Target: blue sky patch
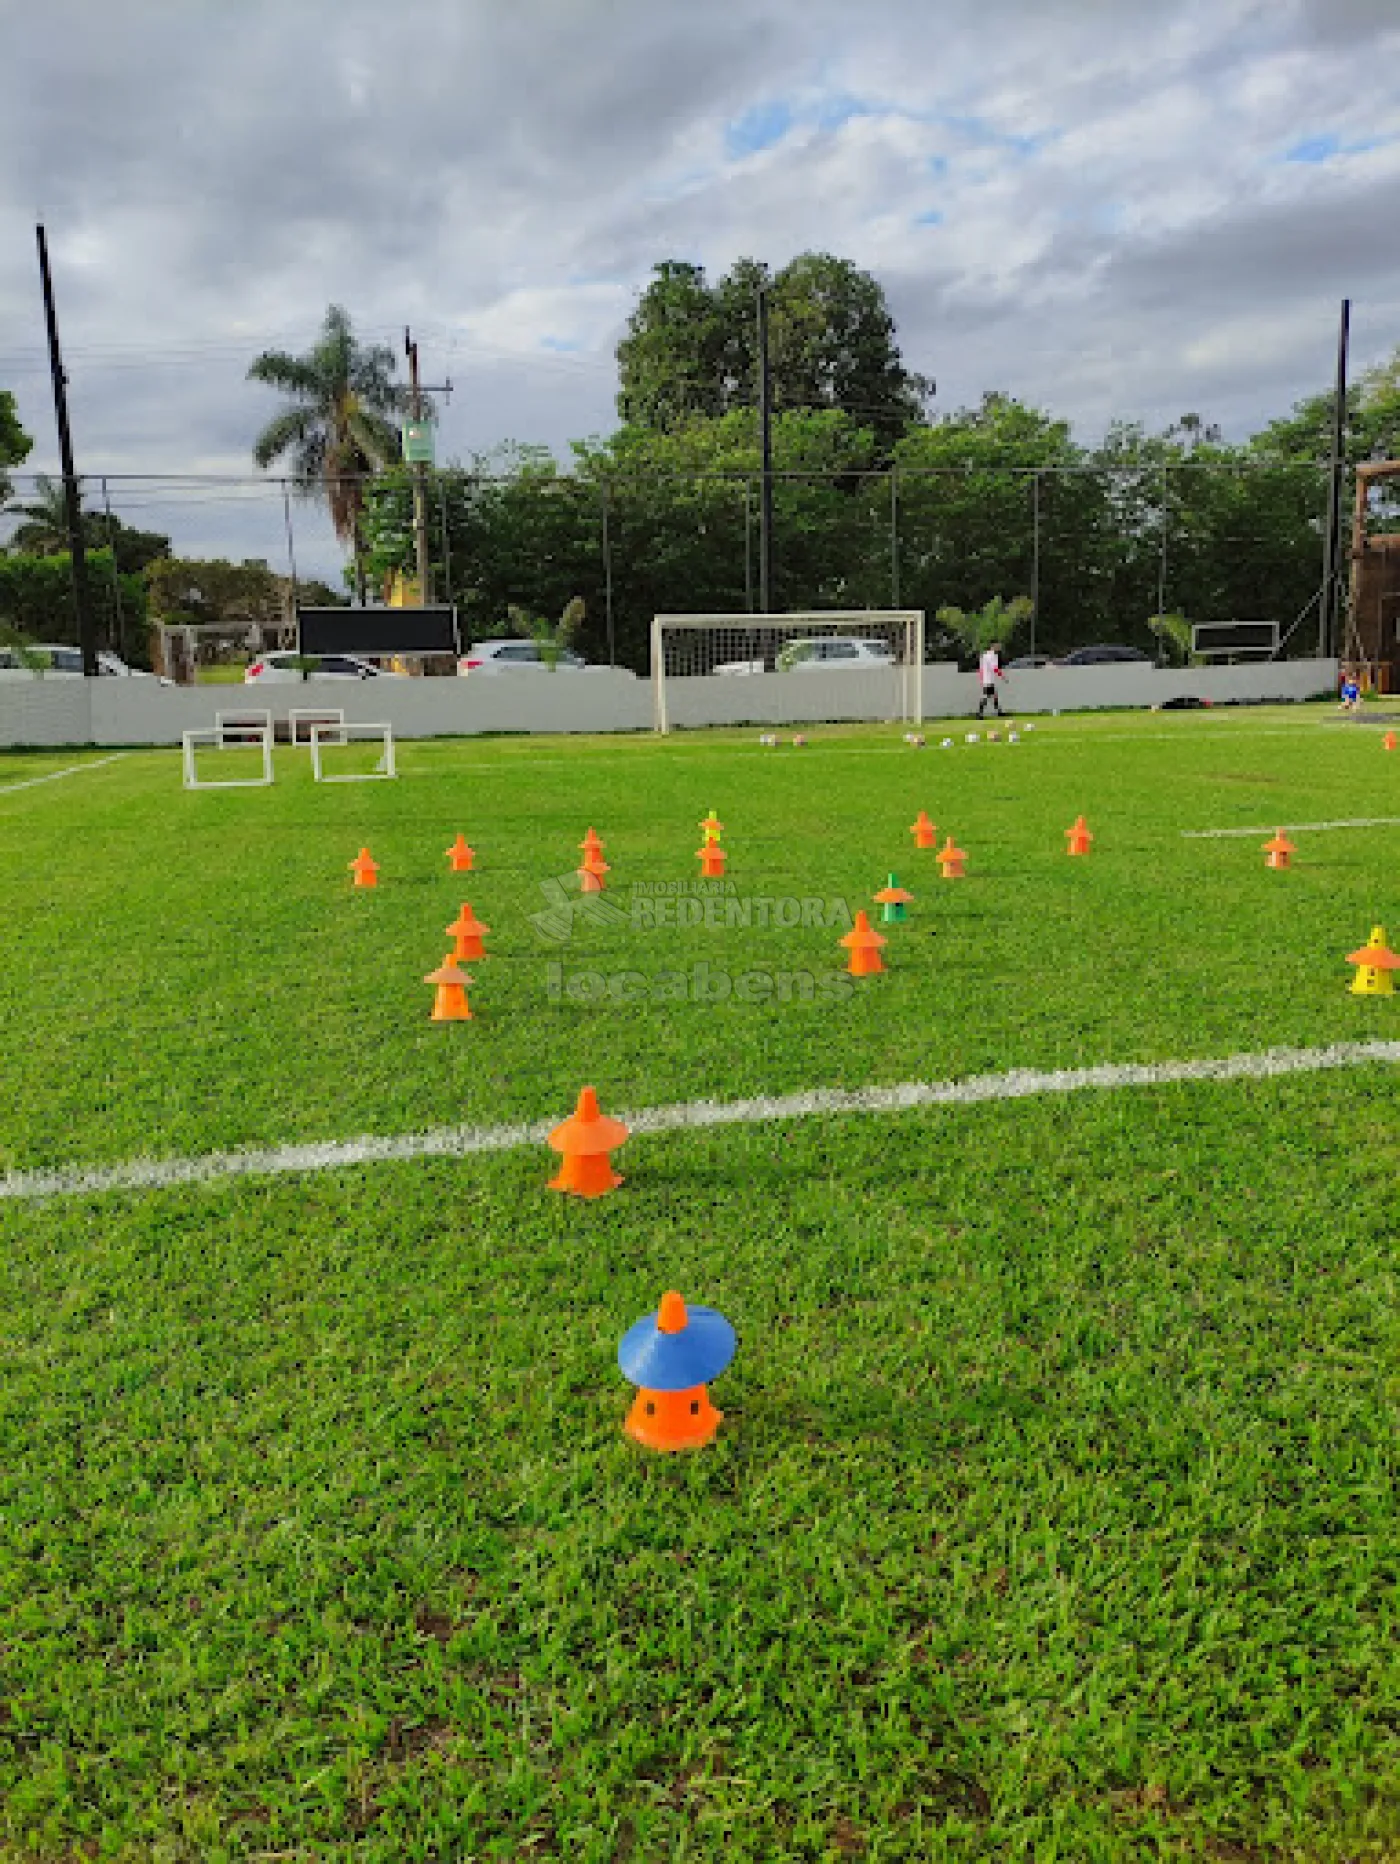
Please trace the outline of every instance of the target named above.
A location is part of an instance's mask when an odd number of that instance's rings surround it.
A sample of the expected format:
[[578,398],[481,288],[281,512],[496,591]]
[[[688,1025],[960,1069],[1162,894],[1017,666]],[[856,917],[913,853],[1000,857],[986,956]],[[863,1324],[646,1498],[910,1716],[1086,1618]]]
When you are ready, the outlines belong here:
[[540,347],[547,350],[566,353],[578,351],[581,346],[577,340],[550,336],[546,336],[540,339]]
[[1364,138],[1344,144],[1336,132],[1326,132],[1300,140],[1285,151],[1283,159],[1288,162],[1316,165],[1325,162],[1335,156],[1365,153],[1395,139],[1384,137]]
[[944,215],[940,210],[930,209],[915,216],[915,224],[925,226],[935,226],[943,224]]
[[786,100],[774,99],[752,106],[726,127],[726,151],[732,159],[747,156],[772,146],[781,141],[793,125],[793,112]]

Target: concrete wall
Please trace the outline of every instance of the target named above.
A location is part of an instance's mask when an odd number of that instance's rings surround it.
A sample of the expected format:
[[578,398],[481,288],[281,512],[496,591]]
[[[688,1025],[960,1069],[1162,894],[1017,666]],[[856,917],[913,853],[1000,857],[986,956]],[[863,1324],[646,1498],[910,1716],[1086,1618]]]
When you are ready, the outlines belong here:
[[[651,729],[653,718],[651,683],[624,672],[596,668],[586,673],[518,673],[476,678],[354,682],[312,679],[294,685],[166,687],[152,680],[56,678],[0,681],[0,746],[178,744],[183,730],[214,725],[216,712],[260,705],[283,719],[291,706],[341,708],[352,722],[389,722],[400,739],[492,732],[602,732]],[[1000,688],[1002,704],[1012,715],[1111,707],[1147,707],[1185,694],[1212,699],[1297,700],[1336,691],[1337,662],[1309,660],[1172,672],[1135,664],[1012,672]],[[875,671],[801,672],[681,679],[667,683],[672,726],[793,724],[829,720],[887,720],[900,716],[898,675]],[[980,693],[975,676],[942,663],[922,670],[925,717],[957,717],[973,713]]]

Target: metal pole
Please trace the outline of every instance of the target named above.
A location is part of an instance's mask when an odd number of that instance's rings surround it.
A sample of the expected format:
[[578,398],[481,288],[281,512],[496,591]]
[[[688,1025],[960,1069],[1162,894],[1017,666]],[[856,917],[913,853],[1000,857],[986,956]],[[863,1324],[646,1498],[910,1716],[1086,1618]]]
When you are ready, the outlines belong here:
[[609,666],[616,667],[615,646],[610,518],[611,490],[610,482],[604,479],[602,489],[602,547],[604,582],[605,623]]
[[440,527],[444,562],[445,595],[449,605],[452,601],[452,577],[450,547],[450,537],[448,520],[445,482],[439,475],[436,481],[439,498]]
[[[431,602],[431,577],[428,549],[426,503],[426,470],[422,461],[417,461],[413,468],[414,504],[414,530],[420,603],[427,607]],[[417,346],[405,327],[405,351],[409,364],[412,417],[416,422],[422,419],[422,407]]]
[[[1164,462],[1162,473],[1161,537],[1156,610],[1158,617],[1165,613],[1168,554],[1169,497],[1169,469]],[[1161,665],[1165,647],[1165,637],[1159,632],[1157,639],[1157,664]]]
[[760,285],[757,296],[759,365],[759,398],[761,466],[759,612],[765,614],[773,613],[773,488],[771,434],[771,383],[768,344],[768,306],[766,285]]
[[753,574],[751,541],[752,521],[752,486],[749,480],[743,481],[745,526],[744,547],[744,567],[746,612],[752,613],[754,609]]
[[1337,645],[1338,576],[1340,535],[1340,505],[1345,466],[1347,367],[1349,328],[1349,298],[1341,302],[1338,340],[1324,553],[1322,598],[1320,608],[1318,658],[1327,658]]
[[1038,470],[1032,474],[1032,507],[1033,528],[1032,549],[1031,602],[1029,653],[1031,657],[1035,656],[1040,587],[1040,524],[1041,518],[1040,495],[1040,474]]
[[89,596],[79,488],[74,463],[66,397],[67,377],[63,367],[45,232],[41,223],[36,231],[47,330],[70,548],[71,570],[78,637],[85,677],[97,676],[96,636]]
[[116,649],[122,659],[127,659],[125,641],[124,614],[117,563],[112,511],[107,478],[100,480],[107,523],[107,540],[111,555],[112,584],[115,608]]
[[898,468],[891,465],[890,474],[890,559],[891,607],[898,610],[900,603],[898,504]]

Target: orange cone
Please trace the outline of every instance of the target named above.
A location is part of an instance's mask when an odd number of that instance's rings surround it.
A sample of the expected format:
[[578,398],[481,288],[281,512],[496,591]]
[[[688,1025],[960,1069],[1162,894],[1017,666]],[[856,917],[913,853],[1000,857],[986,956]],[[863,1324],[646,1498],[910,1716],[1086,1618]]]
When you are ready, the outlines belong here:
[[1387,751],[1394,751],[1397,747],[1398,742],[1396,732],[1390,731],[1385,734],[1383,741],[1383,748]]
[[1289,842],[1280,828],[1271,840],[1261,845],[1267,856],[1266,865],[1272,869],[1284,869],[1290,866],[1291,856],[1296,850],[1294,845]]
[[578,846],[586,855],[591,851],[600,855],[605,846],[605,844],[591,825],[587,830],[584,840]]
[[378,866],[373,860],[367,847],[361,849],[355,861],[349,864],[354,877],[353,884],[355,888],[377,888]]
[[452,954],[448,954],[439,968],[424,977],[424,982],[437,986],[430,1021],[472,1020],[465,986],[474,980],[458,966]]
[[490,927],[477,920],[470,905],[464,902],[456,920],[445,928],[447,935],[456,941],[454,955],[458,962],[480,960],[487,956],[482,941],[482,935],[490,932]]
[[1400,968],[1400,956],[1386,946],[1383,926],[1375,926],[1366,945],[1347,955],[1346,962],[1360,968],[1350,988],[1353,995],[1394,995],[1393,973]]
[[926,811],[921,809],[917,819],[910,829],[915,838],[916,849],[936,849],[936,825],[929,818]]
[[1094,837],[1087,827],[1084,816],[1080,814],[1071,828],[1064,831],[1067,841],[1067,853],[1071,856],[1088,856]]
[[578,871],[580,878],[580,891],[584,893],[596,893],[604,890],[605,882],[604,877],[610,870],[609,864],[603,861],[600,843],[594,846],[585,845],[584,860]]
[[469,872],[473,870],[474,852],[467,843],[463,835],[459,832],[454,843],[445,853],[452,872]]
[[964,872],[965,852],[956,846],[950,834],[944,847],[937,852],[936,859],[940,867],[941,877],[947,880],[966,877]]
[[701,878],[724,877],[726,855],[722,846],[716,841],[707,840],[701,850],[697,851],[697,858],[701,863]]
[[862,909],[857,911],[853,929],[837,942],[851,953],[846,971],[853,976],[863,976],[877,974],[885,970],[879,953],[888,941],[870,926],[866,912]]
[[548,1188],[588,1198],[600,1196],[616,1188],[624,1179],[612,1169],[609,1152],[628,1138],[629,1130],[624,1124],[600,1113],[595,1090],[591,1085],[581,1089],[575,1113],[548,1135],[548,1145],[563,1156],[558,1176],[549,1181]]

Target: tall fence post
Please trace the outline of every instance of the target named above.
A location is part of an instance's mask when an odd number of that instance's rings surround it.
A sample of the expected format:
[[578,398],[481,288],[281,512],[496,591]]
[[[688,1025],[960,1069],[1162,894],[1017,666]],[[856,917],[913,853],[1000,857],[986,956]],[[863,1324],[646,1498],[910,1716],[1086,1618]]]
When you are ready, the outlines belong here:
[[[1164,463],[1162,469],[1161,502],[1161,535],[1156,610],[1159,617],[1165,613],[1168,559],[1169,515],[1169,467]],[[1165,634],[1159,629],[1157,633],[1157,664],[1161,666],[1165,649]]]
[[1029,653],[1033,660],[1036,650],[1036,639],[1040,599],[1040,473],[1038,469],[1032,473],[1032,546],[1030,630]]
[[602,484],[601,523],[601,540],[604,582],[605,624],[609,667],[616,667],[615,650],[610,517],[611,501],[611,482],[605,477]]
[[898,466],[892,465],[890,469],[890,558],[891,608],[897,610],[900,606],[898,503]]

